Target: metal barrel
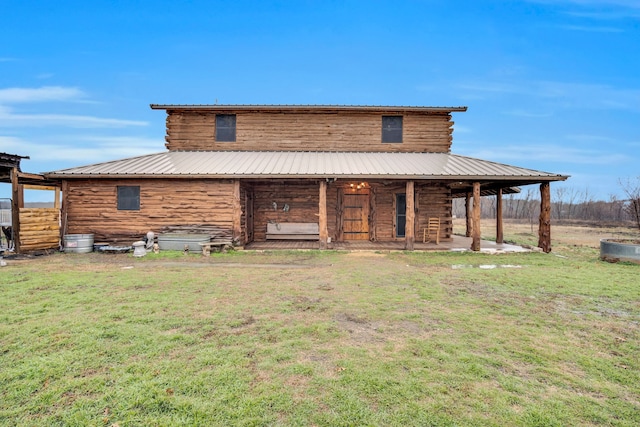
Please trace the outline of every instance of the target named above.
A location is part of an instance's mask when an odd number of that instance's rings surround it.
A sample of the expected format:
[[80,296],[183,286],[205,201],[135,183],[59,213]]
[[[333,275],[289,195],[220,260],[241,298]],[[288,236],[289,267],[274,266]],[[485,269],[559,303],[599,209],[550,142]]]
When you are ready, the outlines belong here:
[[94,234],[68,234],[63,236],[64,244],[64,253],[88,253],[93,251],[94,239]]

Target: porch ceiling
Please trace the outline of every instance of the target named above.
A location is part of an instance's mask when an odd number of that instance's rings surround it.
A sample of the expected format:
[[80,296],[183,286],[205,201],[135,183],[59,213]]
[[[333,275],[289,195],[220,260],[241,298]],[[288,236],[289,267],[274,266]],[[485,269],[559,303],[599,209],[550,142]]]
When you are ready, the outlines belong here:
[[566,180],[567,176],[517,167],[448,153],[315,152],[258,151],[170,151],[160,153],[44,173],[46,177],[52,179],[97,178],[207,178],[276,179],[366,179],[433,180],[456,182],[472,181],[493,182],[502,187],[542,182]]

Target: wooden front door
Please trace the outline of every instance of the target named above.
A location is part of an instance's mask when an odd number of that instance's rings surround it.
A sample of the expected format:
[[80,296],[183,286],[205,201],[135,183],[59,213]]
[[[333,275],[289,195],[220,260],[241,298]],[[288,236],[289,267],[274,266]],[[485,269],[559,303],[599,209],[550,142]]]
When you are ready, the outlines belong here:
[[369,194],[368,193],[354,194],[345,193],[343,197],[343,235],[345,240],[369,240]]

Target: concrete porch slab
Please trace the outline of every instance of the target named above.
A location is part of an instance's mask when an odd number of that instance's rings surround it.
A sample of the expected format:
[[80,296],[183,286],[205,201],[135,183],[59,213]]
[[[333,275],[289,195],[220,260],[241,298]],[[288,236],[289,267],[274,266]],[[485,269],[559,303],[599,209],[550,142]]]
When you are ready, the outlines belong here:
[[[355,241],[335,242],[329,243],[329,249],[335,250],[358,251],[400,251],[404,250],[405,246],[403,241],[386,242],[372,242],[367,240]],[[245,250],[306,250],[319,249],[319,243],[316,241],[279,241],[253,242],[245,246]],[[472,240],[470,237],[459,236],[455,235],[450,241],[441,241],[440,244],[416,242],[414,245],[414,251],[470,251]],[[531,252],[532,249],[510,244],[497,244],[493,241],[481,240],[481,253],[487,253]]]

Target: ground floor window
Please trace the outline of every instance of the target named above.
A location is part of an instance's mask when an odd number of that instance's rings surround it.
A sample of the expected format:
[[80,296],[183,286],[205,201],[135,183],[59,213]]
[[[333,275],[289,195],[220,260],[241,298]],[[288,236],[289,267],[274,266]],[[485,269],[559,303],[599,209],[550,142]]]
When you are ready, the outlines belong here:
[[140,186],[117,186],[117,210],[140,210]]
[[406,219],[406,193],[396,193],[396,237],[405,237]]

